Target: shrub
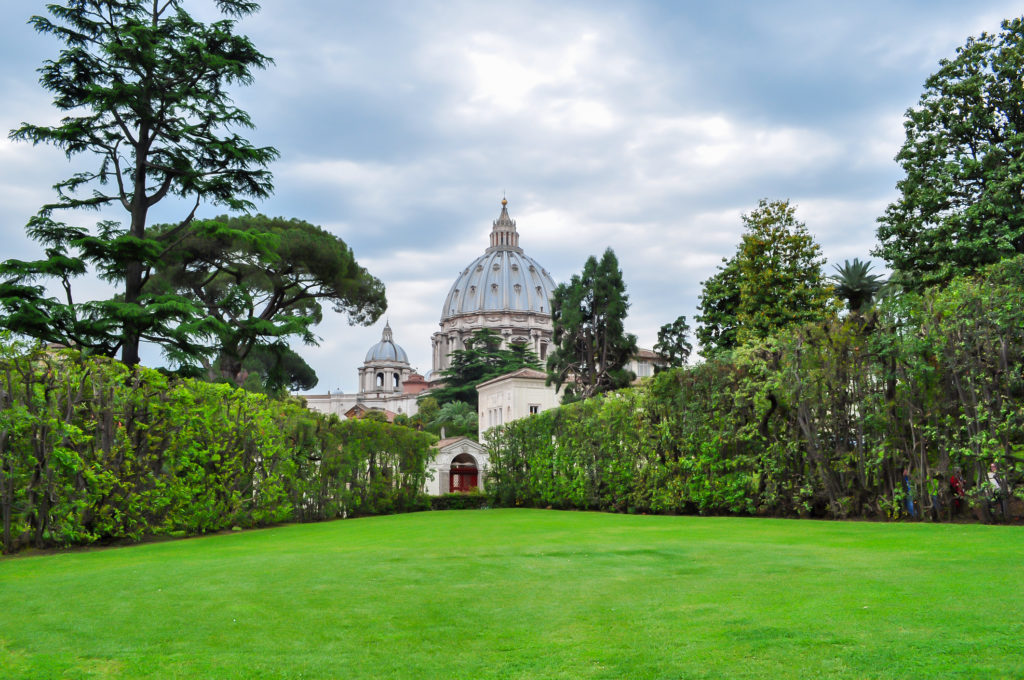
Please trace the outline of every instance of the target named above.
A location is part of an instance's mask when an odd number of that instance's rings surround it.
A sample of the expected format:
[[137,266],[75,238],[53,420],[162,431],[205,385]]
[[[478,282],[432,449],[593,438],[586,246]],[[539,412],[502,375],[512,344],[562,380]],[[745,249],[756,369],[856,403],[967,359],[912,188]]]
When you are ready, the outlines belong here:
[[170,377],[143,367],[130,368],[112,359],[84,356],[72,350],[53,351],[0,337],[0,513],[4,553],[29,546],[46,547],[140,538],[148,534],[186,535],[293,520],[306,521],[362,514],[403,511],[418,507],[434,436],[405,428],[372,421],[342,421],[308,411],[297,399],[277,400],[226,385]]
[[476,490],[465,493],[450,493],[439,496],[433,496],[429,497],[429,505],[431,510],[452,510],[481,509],[488,506],[488,497],[484,494]]
[[[661,372],[644,385],[572,404],[488,431],[491,464],[487,489],[493,504],[588,509],[622,512],[767,514],[784,516],[899,517],[906,492],[902,471],[909,467],[913,500],[923,515],[951,505],[948,483],[928,485],[936,479],[948,481],[954,467],[962,468],[970,491],[984,487],[989,463],[996,462],[1005,485],[1020,499],[1024,472],[1024,255],[990,267],[978,277],[960,277],[944,288],[890,298],[874,311],[789,328],[780,335],[749,343],[697,366]],[[968,499],[984,512],[982,494],[968,492]]]

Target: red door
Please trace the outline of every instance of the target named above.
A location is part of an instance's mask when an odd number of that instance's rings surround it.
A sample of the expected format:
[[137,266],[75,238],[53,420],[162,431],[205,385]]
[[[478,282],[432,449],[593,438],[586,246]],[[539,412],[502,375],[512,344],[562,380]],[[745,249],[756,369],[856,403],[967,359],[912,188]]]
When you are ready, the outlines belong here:
[[450,484],[449,492],[468,492],[478,487],[478,472],[476,468],[452,468],[450,475]]

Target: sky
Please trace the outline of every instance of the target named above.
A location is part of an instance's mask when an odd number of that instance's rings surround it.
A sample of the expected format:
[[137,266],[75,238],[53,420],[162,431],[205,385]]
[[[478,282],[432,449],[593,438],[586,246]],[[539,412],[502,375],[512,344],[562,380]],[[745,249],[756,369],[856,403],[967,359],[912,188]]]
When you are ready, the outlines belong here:
[[[430,369],[430,335],[438,329],[443,300],[459,273],[483,251],[505,195],[524,250],[561,282],[582,270],[586,258],[612,248],[618,256],[631,304],[626,326],[644,348],[654,346],[658,328],[684,314],[693,326],[701,285],[735,249],[742,231],[741,217],[762,199],[789,199],[822,248],[828,274],[846,259],[871,259],[877,218],[895,197],[904,112],[919,100],[925,79],[970,36],[999,30],[1000,20],[1020,15],[1020,3],[944,1],[830,3],[808,2],[530,2],[266,0],[260,14],[240,20],[238,29],[276,63],[232,94],[256,124],[248,139],[281,151],[273,166],[275,193],[256,207],[263,214],[304,219],[343,238],[362,265],[386,284],[389,307],[384,318],[369,328],[355,326],[326,308],[318,346],[296,346],[321,379],[314,392],[355,391],[359,365],[389,319],[395,337],[421,374]],[[43,1],[17,0],[0,5],[0,130],[60,119],[35,70],[56,55],[60,44],[27,25],[28,16],[43,11]],[[41,249],[23,233],[26,220],[54,195],[49,187],[78,168],[96,167],[89,157],[69,161],[57,150],[9,140],[0,137],[0,259],[40,257]],[[155,211],[158,221],[181,219],[183,206],[167,202]],[[196,17],[215,17],[208,0],[184,3]],[[78,297],[105,295],[104,285],[86,278]],[[214,217],[225,209],[203,204],[199,216]],[[148,349],[143,362],[161,366],[159,351]],[[95,213],[73,216],[81,224],[95,223]]]

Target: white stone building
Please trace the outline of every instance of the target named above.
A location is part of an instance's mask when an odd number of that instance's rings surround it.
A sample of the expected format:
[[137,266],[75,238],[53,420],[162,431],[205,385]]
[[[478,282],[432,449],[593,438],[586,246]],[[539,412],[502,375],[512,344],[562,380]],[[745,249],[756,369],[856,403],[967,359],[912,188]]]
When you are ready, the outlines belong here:
[[434,459],[428,463],[428,478],[424,491],[431,495],[440,495],[445,493],[464,492],[476,489],[484,490],[489,460],[488,452],[484,446],[466,437],[456,437],[441,440],[436,445],[437,453]]
[[[405,351],[395,343],[389,323],[384,326],[381,341],[370,348],[359,372],[358,392],[305,396],[309,409],[343,417],[360,417],[370,410],[382,410],[391,421],[398,414],[414,415],[418,412],[417,400],[421,393],[441,382],[441,372],[450,366],[450,352],[465,348],[465,343],[477,330],[488,329],[500,336],[504,348],[513,343],[524,343],[534,351],[543,364],[549,352],[553,333],[550,303],[555,284],[549,273],[519,247],[519,235],[503,198],[500,217],[492,223],[489,247],[459,274],[444,301],[440,319],[440,330],[432,335],[432,369],[425,378],[412,370]],[[487,429],[559,406],[560,397],[553,386],[546,386],[545,372],[524,368],[479,384],[478,436],[482,442]],[[488,460],[486,448],[468,438],[460,437],[439,441],[437,457],[428,465],[434,477],[426,486],[427,493],[437,494],[483,486]],[[640,378],[651,376],[661,357],[649,350],[640,350],[628,366]]]
[[395,415],[402,414],[411,416],[418,412],[417,398],[427,387],[425,380],[411,369],[405,350],[394,342],[391,328],[388,322],[383,329],[381,341],[370,348],[366,355],[363,366],[358,369],[359,389],[355,394],[329,392],[325,395],[309,395],[305,397],[308,408],[326,414],[335,414],[343,418],[370,410],[380,410],[385,412],[389,420],[393,420]]
[[668,364],[667,361],[660,355],[653,351],[648,349],[638,348],[636,353],[630,360],[626,368],[634,373],[637,381],[653,376],[657,367],[665,368]]
[[503,199],[500,217],[492,223],[489,247],[463,270],[452,286],[445,300],[440,321],[441,330],[433,335],[432,370],[428,377],[432,383],[438,381],[440,372],[450,367],[449,354],[465,347],[465,342],[474,332],[487,328],[501,336],[503,348],[512,343],[523,343],[530,347],[542,361],[546,359],[552,336],[550,301],[555,285],[549,273],[537,262],[525,254],[520,246],[516,223],[508,216],[507,200]]
[[508,374],[494,378],[477,386],[479,398],[478,437],[480,441],[484,441],[484,434],[488,429],[557,407],[560,403],[560,399],[553,386],[546,386],[547,373],[529,368],[523,368]]

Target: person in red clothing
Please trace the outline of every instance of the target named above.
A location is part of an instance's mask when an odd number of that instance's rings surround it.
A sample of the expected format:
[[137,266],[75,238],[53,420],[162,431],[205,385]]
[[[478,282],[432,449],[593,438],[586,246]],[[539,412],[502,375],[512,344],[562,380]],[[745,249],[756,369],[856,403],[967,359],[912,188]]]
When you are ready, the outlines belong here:
[[961,513],[963,509],[965,496],[964,483],[961,470],[958,466],[951,476],[949,481],[952,500],[952,507],[953,515],[955,516]]

